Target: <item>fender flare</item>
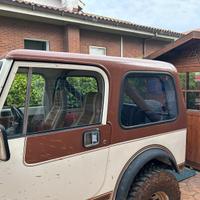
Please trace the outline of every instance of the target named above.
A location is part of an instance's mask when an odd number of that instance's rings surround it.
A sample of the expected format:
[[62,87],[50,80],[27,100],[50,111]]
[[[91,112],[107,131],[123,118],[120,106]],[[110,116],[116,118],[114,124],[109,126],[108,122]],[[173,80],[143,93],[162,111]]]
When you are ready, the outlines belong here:
[[130,189],[134,179],[135,179],[137,175],[144,166],[151,161],[156,159],[170,166],[177,172],[179,172],[179,170],[175,159],[173,155],[168,149],[163,148],[153,147],[155,148],[147,149],[143,151],[137,155],[132,157],[129,162],[128,167],[127,167],[123,170],[119,181],[118,179],[118,184],[116,189],[115,190],[115,200],[126,200]]

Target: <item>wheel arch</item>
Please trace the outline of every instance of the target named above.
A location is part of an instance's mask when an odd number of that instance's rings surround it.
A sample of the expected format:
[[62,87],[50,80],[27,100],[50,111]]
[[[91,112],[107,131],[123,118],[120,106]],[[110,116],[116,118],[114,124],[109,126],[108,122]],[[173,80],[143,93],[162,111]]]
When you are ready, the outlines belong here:
[[129,191],[133,182],[133,181],[141,170],[149,163],[156,161],[160,162],[162,164],[169,166],[169,167],[179,173],[179,169],[175,158],[170,150],[163,146],[157,145],[153,146],[149,146],[142,149],[132,156],[126,164],[121,173],[116,184],[114,192],[113,199],[118,200],[126,200]]

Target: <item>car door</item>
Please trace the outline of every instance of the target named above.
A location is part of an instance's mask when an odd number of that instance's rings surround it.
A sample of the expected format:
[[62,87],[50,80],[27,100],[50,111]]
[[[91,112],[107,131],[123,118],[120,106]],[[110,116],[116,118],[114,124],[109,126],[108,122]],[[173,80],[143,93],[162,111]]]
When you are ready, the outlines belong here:
[[[0,163],[0,173],[1,187],[0,199],[57,199],[88,199],[97,195],[103,184],[106,171],[108,155],[108,146],[110,143],[110,127],[107,123],[107,116],[108,96],[109,86],[107,77],[104,71],[96,67],[64,64],[21,62],[15,62],[10,74],[8,81],[8,88],[9,88],[16,72],[25,74],[26,79],[18,81],[26,86],[23,91],[25,99],[19,100],[20,94],[16,94],[13,86],[11,87],[13,94],[17,99],[24,106],[10,104],[11,115],[10,117],[12,122],[6,129],[9,138],[9,145],[11,157],[9,161]],[[8,104],[8,99],[3,98],[4,104]],[[2,93],[7,96],[8,92],[6,90]],[[33,110],[38,107],[42,108],[44,111],[40,109]],[[22,113],[21,119],[17,114]],[[44,80],[40,80],[40,76],[44,77]]]

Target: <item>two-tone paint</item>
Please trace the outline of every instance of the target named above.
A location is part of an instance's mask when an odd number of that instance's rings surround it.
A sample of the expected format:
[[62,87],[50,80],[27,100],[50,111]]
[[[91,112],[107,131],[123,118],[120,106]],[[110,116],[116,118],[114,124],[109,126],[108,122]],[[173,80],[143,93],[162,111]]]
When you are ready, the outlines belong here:
[[[6,162],[0,162],[0,199],[8,200],[21,199],[27,199],[31,200],[40,199],[58,200],[67,199],[85,200],[90,199],[115,199],[120,180],[131,162],[145,150],[156,148],[166,149],[174,158],[177,165],[185,163],[186,123],[185,108],[181,93],[176,70],[172,65],[162,62],[135,59],[117,58],[101,56],[102,57],[94,57],[87,55],[48,52],[44,52],[21,50],[17,50],[9,53],[5,58],[5,69],[7,76],[4,82],[0,82],[2,89],[0,99],[0,108],[1,110],[15,75],[19,67],[61,68],[65,69],[92,70],[96,71],[103,77],[105,85],[103,116],[102,123],[98,125],[63,130],[22,137],[9,140],[9,145],[11,156],[10,160]],[[176,84],[178,108],[179,113],[176,120],[147,126],[138,128],[127,129],[121,128],[119,120],[120,90],[125,75],[130,71],[170,73]],[[85,148],[83,145],[83,132],[99,128],[101,137],[99,145],[92,148]]]

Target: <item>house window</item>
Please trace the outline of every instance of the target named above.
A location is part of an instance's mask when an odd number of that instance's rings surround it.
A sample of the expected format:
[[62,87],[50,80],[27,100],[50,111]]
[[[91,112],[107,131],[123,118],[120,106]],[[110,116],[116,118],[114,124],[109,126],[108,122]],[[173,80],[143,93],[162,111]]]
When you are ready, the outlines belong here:
[[24,48],[27,49],[38,50],[42,50],[46,51],[49,50],[49,42],[47,41],[38,40],[30,39],[25,39],[24,42]]
[[106,48],[104,47],[90,46],[89,49],[89,54],[94,55],[106,55]]
[[187,107],[187,109],[189,109],[200,110],[200,72],[186,72],[184,73],[179,73],[180,80],[183,93]]

